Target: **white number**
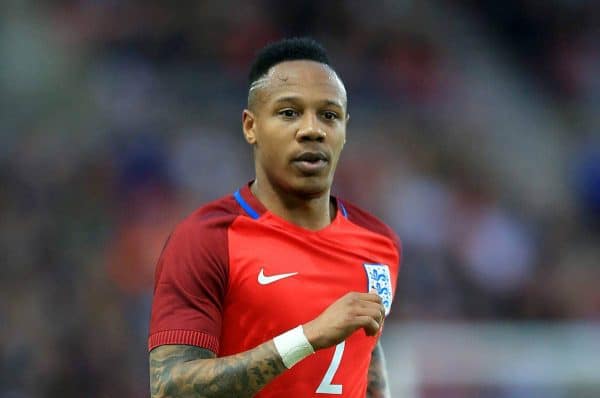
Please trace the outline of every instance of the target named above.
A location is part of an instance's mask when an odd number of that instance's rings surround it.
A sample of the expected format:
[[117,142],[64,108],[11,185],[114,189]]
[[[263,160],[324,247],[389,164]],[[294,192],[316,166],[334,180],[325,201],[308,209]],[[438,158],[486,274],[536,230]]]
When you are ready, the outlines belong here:
[[318,388],[317,387],[316,393],[336,394],[341,395],[343,384],[331,384],[334,376],[340,364],[343,354],[345,346],[345,341],[340,343],[336,346],[332,360],[329,367],[326,372]]

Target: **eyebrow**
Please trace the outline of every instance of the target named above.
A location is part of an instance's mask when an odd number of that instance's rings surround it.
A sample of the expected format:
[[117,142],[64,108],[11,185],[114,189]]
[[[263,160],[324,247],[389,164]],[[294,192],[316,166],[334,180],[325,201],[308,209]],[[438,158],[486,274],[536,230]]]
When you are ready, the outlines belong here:
[[[287,96],[276,99],[274,102],[276,103],[287,102],[291,102],[295,103],[297,102],[301,102],[301,98],[296,96]],[[342,109],[344,108],[342,104],[338,101],[329,99],[325,99],[327,100],[318,101],[322,104],[327,105],[331,105],[336,106]]]

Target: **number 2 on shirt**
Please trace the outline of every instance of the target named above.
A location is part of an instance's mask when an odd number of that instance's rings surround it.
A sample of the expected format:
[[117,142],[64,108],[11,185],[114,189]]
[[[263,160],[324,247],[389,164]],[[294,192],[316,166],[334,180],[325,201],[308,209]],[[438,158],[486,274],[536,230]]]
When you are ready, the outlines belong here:
[[334,376],[340,364],[343,354],[345,346],[345,341],[344,341],[336,345],[332,360],[321,382],[316,391],[316,393],[330,394],[334,394],[341,395],[343,384],[331,384]]

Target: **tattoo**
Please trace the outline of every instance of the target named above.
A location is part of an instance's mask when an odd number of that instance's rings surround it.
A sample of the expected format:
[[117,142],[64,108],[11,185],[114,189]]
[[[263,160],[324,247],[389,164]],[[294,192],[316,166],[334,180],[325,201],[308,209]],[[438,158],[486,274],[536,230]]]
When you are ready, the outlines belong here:
[[185,398],[252,397],[269,382],[286,369],[271,340],[253,349],[240,354],[219,358],[211,351],[199,347],[183,345],[171,345],[159,346],[150,352],[150,386],[152,398]]
[[387,382],[387,376],[384,353],[380,343],[378,343],[373,351],[370,364],[368,374],[367,398],[390,398],[391,396]]

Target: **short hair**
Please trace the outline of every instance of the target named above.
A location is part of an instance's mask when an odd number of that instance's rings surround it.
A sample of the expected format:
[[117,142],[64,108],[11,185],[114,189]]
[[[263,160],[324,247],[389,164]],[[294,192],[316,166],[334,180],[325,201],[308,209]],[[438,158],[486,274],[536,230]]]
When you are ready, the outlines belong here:
[[258,52],[254,60],[249,73],[249,86],[251,87],[254,82],[267,74],[270,69],[274,66],[285,61],[302,60],[308,60],[318,62],[330,66],[330,62],[326,51],[323,46],[312,38],[304,37],[300,38],[286,38],[270,44],[266,46]]

